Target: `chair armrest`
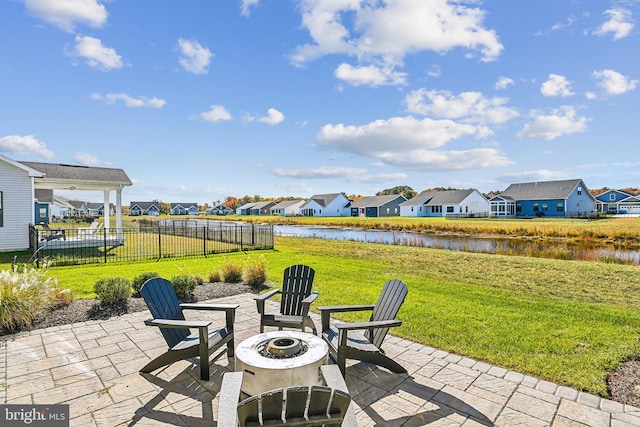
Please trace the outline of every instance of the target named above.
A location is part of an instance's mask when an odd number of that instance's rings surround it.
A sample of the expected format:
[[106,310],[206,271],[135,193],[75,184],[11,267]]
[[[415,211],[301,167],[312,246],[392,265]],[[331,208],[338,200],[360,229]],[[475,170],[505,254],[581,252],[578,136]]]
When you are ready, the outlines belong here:
[[368,329],[383,328],[396,327],[402,324],[402,320],[385,320],[383,321],[373,321],[353,323],[351,322],[337,322],[334,326],[339,330],[357,330]]
[[204,310],[209,311],[223,311],[234,310],[238,308],[240,304],[213,304],[191,303],[184,303],[179,306],[184,309]]
[[311,294],[302,300],[302,304],[306,304],[309,305],[315,301],[317,299],[318,295],[317,293],[311,293]]
[[233,327],[235,320],[235,312],[239,305],[240,304],[213,304],[191,303],[185,303],[179,305],[184,309],[190,309],[210,311],[224,311],[226,315],[226,328],[229,332],[233,331]]
[[281,292],[281,290],[279,289],[274,289],[272,290],[254,297],[254,299],[256,302],[258,314],[263,315],[265,312],[265,301],[269,298],[276,294]]
[[[348,388],[340,370],[337,365],[321,365],[320,367],[321,373],[326,385],[334,389],[342,391],[349,394]],[[357,427],[357,423],[354,408],[353,401],[349,406],[342,424],[343,427]]]
[[220,427],[236,427],[238,422],[237,417],[237,409],[240,398],[241,389],[243,374],[242,372],[228,372],[223,375],[221,389],[219,395],[217,425]]
[[256,300],[265,300],[271,297],[276,294],[281,292],[281,290],[279,289],[274,289],[259,295],[253,297],[255,301]]
[[155,326],[167,328],[199,328],[208,327],[213,322],[209,321],[200,321],[180,320],[158,319],[148,319],[144,321],[145,325],[150,326]]
[[316,308],[322,312],[326,312],[330,313],[337,312],[347,312],[360,311],[373,310],[375,307],[375,305],[350,305],[346,306],[320,306]]
[[373,310],[375,306],[373,305],[350,305],[348,306],[321,306],[317,307],[321,314],[321,325],[322,331],[329,329],[330,323],[330,317],[331,313],[342,312],[349,312]]

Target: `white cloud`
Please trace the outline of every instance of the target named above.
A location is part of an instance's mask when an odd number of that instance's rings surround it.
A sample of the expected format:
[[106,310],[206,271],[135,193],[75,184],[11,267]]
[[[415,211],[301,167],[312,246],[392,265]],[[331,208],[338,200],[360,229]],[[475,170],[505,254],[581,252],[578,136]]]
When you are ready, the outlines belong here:
[[613,35],[613,40],[617,40],[628,36],[631,32],[634,26],[632,18],[632,14],[629,10],[621,8],[616,8],[607,10],[602,13],[609,16],[609,20],[603,23],[593,34],[600,36],[605,36],[610,33]]
[[354,67],[346,63],[342,63],[337,68],[334,73],[337,78],[353,86],[358,86],[365,85],[373,87],[388,85],[396,85],[405,84],[407,75],[406,73],[394,71],[392,67],[380,67],[373,65]]
[[554,74],[550,74],[548,80],[544,82],[541,86],[541,93],[546,97],[556,97],[554,96],[567,97],[575,94],[571,91],[571,86],[569,81],[567,80],[565,76]]
[[524,128],[516,135],[520,139],[539,139],[552,140],[558,137],[586,131],[589,119],[583,116],[578,117],[574,108],[570,106],[564,106],[559,109],[553,110],[550,115],[545,115],[538,111],[533,111],[531,115],[534,119],[533,123],[526,124]]
[[362,126],[346,126],[342,124],[323,126],[317,136],[320,147],[348,152],[364,156],[379,157],[390,153],[409,150],[440,147],[453,140],[463,136],[476,134],[477,130],[475,126],[460,124],[450,120],[434,120],[427,118],[420,120],[410,116],[408,117],[396,117],[385,120],[378,120]]
[[417,150],[408,151],[403,153],[389,153],[382,157],[383,162],[386,164],[411,170],[417,170],[427,172],[464,170],[468,169],[487,168],[495,168],[509,165],[515,163],[494,148],[477,148],[479,149],[447,151]]
[[106,23],[108,14],[105,7],[100,1],[94,0],[24,0],[25,5],[29,13],[68,32],[72,32],[77,24],[84,24],[94,28],[100,28]]
[[20,135],[9,135],[11,136],[0,137],[0,150],[15,155],[35,155],[46,158],[54,158],[54,153],[47,149],[45,143],[38,140],[32,135],[18,136]]
[[75,153],[74,159],[77,163],[88,166],[108,165],[112,164],[110,162],[106,162],[101,160],[96,156],[88,153],[83,152]]
[[292,169],[288,168],[286,169],[276,168],[271,171],[275,176],[297,179],[342,179],[348,176],[358,175],[366,173],[366,169],[349,167],[327,166],[321,166],[321,167],[298,169]]
[[232,119],[231,115],[223,106],[219,105],[211,105],[209,111],[203,112],[199,115],[201,119],[211,122],[215,123],[221,121],[227,121]]
[[507,174],[503,176],[497,178],[497,181],[502,182],[510,183],[519,182],[523,182],[546,181],[553,180],[562,179],[566,177],[566,172],[562,171],[538,170],[536,171],[526,171],[518,173]]
[[504,76],[499,78],[495,85],[495,89],[500,90],[506,89],[507,87],[515,84],[514,80],[510,78]]
[[429,50],[443,53],[459,47],[480,52],[482,61],[492,61],[498,57],[503,49],[495,31],[483,27],[484,12],[478,8],[469,8],[460,2],[449,2],[445,0],[418,1],[414,0],[400,0],[385,2],[373,2],[365,0],[324,1],[308,0],[301,0],[302,25],[308,30],[313,42],[297,47],[291,57],[292,64],[300,65],[323,56],[333,54],[345,54],[357,57],[360,62],[380,63],[396,66],[401,65],[404,57],[411,53]]
[[93,100],[102,101],[111,105],[115,104],[118,101],[122,101],[126,106],[131,108],[140,107],[161,108],[166,105],[166,101],[155,97],[150,98],[144,97],[139,97],[135,98],[125,93],[111,93],[104,95],[97,93],[93,93],[91,96]]
[[610,95],[619,95],[635,89],[635,88],[639,80],[632,80],[618,72],[608,69],[604,69],[606,70],[594,71],[592,75],[594,78],[598,80],[598,86],[605,90],[606,93]]
[[121,56],[116,53],[115,49],[104,46],[100,39],[88,36],[75,36],[76,43],[74,49],[66,53],[68,56],[82,58],[91,67],[105,71],[123,68]]
[[320,166],[320,167],[300,169],[283,169],[277,168],[272,170],[271,173],[279,177],[295,179],[338,179],[356,183],[378,183],[402,180],[408,176],[404,173],[394,173],[370,174],[366,169],[362,168],[331,166]]
[[242,0],[240,1],[241,5],[241,12],[240,12],[242,16],[249,16],[250,14],[250,9],[253,7],[258,5],[259,1],[260,0]]
[[210,64],[213,55],[210,50],[196,41],[187,40],[180,38],[178,42],[181,55],[179,59],[179,62],[186,71],[196,74],[205,74],[208,72],[207,68]]
[[472,123],[487,123],[496,124],[503,123],[518,116],[518,111],[505,105],[509,99],[500,97],[486,98],[479,92],[463,92],[456,96],[447,91],[443,91],[419,89],[413,91],[406,96],[405,101],[408,112],[448,119],[461,119],[465,122]]
[[266,116],[256,119],[260,122],[265,123],[271,125],[275,125],[281,123],[285,118],[284,114],[274,108],[269,108],[267,112],[267,116]]

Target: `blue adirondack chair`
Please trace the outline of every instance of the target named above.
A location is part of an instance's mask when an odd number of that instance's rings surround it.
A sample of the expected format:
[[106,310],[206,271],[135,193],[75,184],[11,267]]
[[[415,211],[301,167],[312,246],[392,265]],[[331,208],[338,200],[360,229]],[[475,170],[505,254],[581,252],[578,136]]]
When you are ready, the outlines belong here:
[[[403,321],[395,319],[408,292],[404,281],[393,279],[386,282],[375,305],[327,306],[317,308],[321,312],[322,332],[323,339],[327,342],[331,356],[336,362],[343,374],[345,373],[346,359],[354,359],[378,365],[386,368],[395,373],[407,373],[406,369],[397,362],[386,355],[381,346],[390,327],[396,327],[401,325]],[[369,321],[356,323],[344,322],[336,322],[331,328],[329,316],[333,313],[362,311],[364,310],[373,312]]]
[[[180,304],[171,282],[162,278],[151,278],[144,283],[140,291],[153,317],[145,321],[145,325],[159,327],[162,334],[168,346],[168,350],[145,365],[139,372],[148,373],[177,361],[199,357],[200,371],[200,379],[208,381],[210,377],[209,370],[210,356],[220,349],[222,350],[212,359],[215,361],[226,352],[229,358],[234,356],[234,335],[233,326],[235,318],[235,311],[240,304],[204,304],[200,303]],[[185,309],[220,311],[224,311],[226,315],[226,325],[216,329],[209,329],[212,321],[191,321],[186,319],[183,313]],[[190,329],[197,329],[197,332],[191,333]]]
[[[304,332],[307,326],[311,328],[313,333],[317,335],[317,331],[314,323],[309,315],[309,309],[311,304],[317,297],[317,293],[312,293],[312,289],[315,272],[313,268],[305,265],[298,264],[285,268],[282,289],[275,289],[255,297],[258,311],[260,315],[260,333],[264,332],[264,326],[274,326],[282,330],[282,328],[293,328],[302,330]],[[265,301],[278,293],[281,293],[280,313],[266,313],[265,308]]]

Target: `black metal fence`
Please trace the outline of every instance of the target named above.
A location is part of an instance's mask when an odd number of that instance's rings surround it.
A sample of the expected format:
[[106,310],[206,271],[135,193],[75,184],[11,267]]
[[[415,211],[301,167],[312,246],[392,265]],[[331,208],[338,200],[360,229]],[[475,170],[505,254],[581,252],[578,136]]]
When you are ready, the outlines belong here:
[[199,221],[148,221],[136,228],[108,229],[73,228],[57,229],[43,229],[30,225],[30,247],[33,259],[38,265],[44,261],[49,265],[69,265],[116,262],[191,256],[204,256],[212,254],[251,250],[274,249],[273,226],[268,224],[248,224],[227,222]]

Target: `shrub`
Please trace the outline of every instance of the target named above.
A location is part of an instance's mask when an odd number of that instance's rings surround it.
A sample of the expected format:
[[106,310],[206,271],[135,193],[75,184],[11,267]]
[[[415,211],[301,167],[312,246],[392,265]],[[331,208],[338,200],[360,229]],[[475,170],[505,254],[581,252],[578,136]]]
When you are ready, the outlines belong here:
[[52,298],[52,307],[60,308],[65,307],[71,304],[74,300],[74,296],[70,289],[63,289],[65,290],[60,290],[55,293]]
[[160,277],[158,273],[154,272],[145,272],[140,274],[135,277],[134,278],[131,283],[133,290],[136,294],[139,294],[141,288],[144,283],[149,279],[156,277]]
[[96,293],[102,304],[114,304],[126,302],[131,295],[131,283],[128,279],[121,277],[113,277],[111,278],[103,278],[95,282],[94,287],[94,292]]
[[209,283],[221,282],[221,273],[218,271],[211,271],[208,276]]
[[25,326],[30,326],[38,312],[50,306],[54,297],[58,292],[57,283],[50,278],[46,277],[42,270],[24,267],[22,271],[14,264],[10,270],[0,270],[0,327],[9,332],[14,332]]
[[205,280],[203,276],[201,275],[196,274],[192,276],[196,281],[198,286],[203,284]]
[[188,275],[180,275],[178,276],[174,276],[171,280],[172,283],[177,296],[180,298],[185,298],[191,296],[194,290],[197,285],[197,281],[194,276]]
[[233,264],[229,264],[224,267],[223,272],[223,277],[225,282],[232,283],[239,283],[242,279],[242,267],[238,265]]
[[250,265],[245,271],[244,275],[244,279],[247,284],[253,287],[259,287],[265,284],[267,278],[266,267],[264,263]]

